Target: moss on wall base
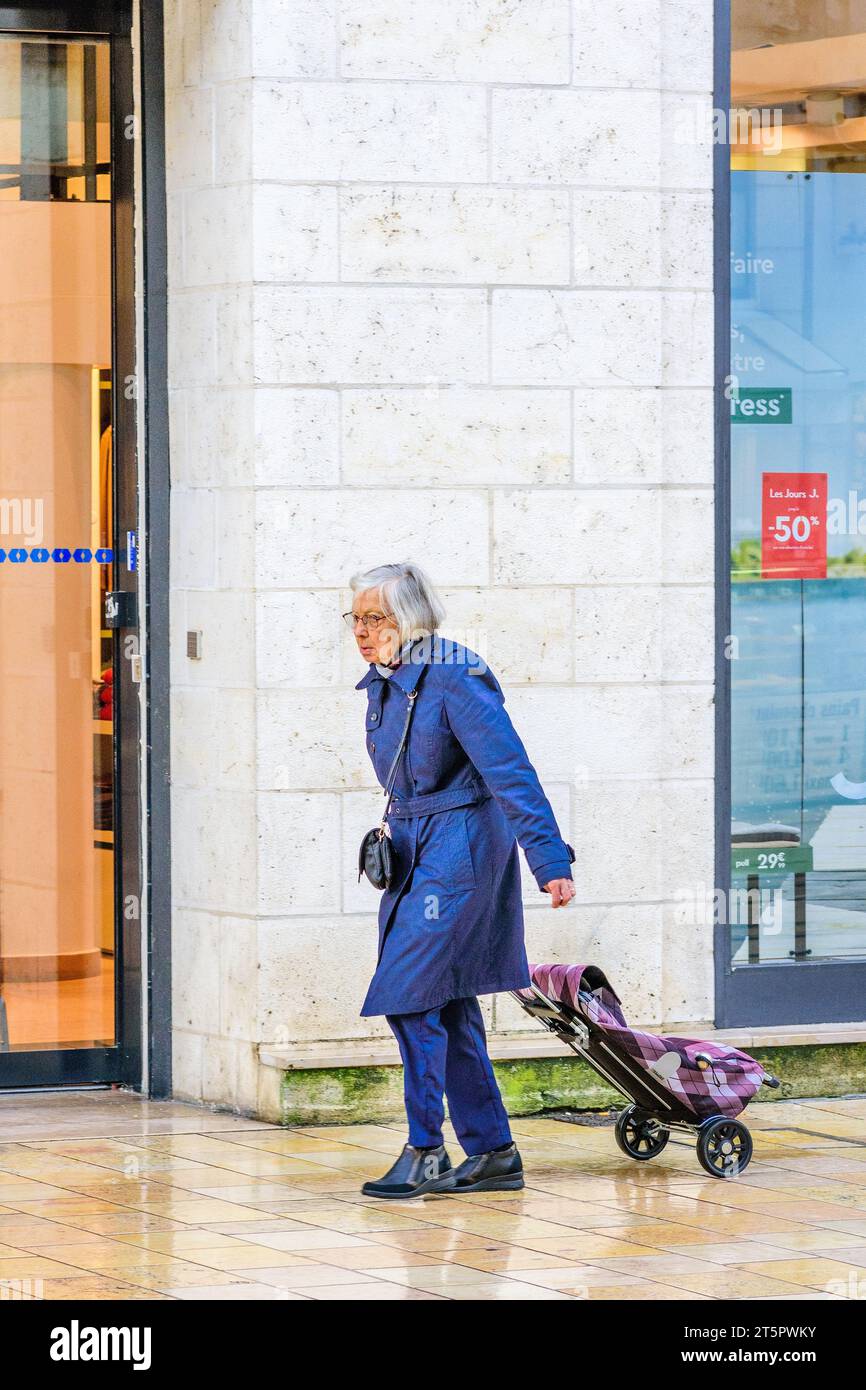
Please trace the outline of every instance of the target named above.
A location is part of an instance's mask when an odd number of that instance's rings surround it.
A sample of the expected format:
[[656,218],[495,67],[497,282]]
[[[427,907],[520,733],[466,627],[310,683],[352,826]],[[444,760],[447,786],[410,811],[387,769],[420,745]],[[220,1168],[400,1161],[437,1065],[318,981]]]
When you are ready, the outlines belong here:
[[[391,1123],[404,1120],[402,1068],[389,1066],[385,1067],[288,1070],[283,1073],[281,1089],[281,1120],[285,1125]],[[494,1069],[509,1114],[523,1115],[558,1109],[595,1110],[622,1103],[619,1094],[606,1085],[580,1057],[563,1057],[495,1062]],[[866,1043],[764,1048],[750,1054],[783,1083],[777,1091],[762,1088],[754,1100],[769,1101],[812,1096],[836,1096],[866,1092]]]
[[403,1115],[403,1084],[402,1067],[357,1067],[299,1070],[288,1070],[283,1073],[281,1092],[281,1121],[287,1125],[382,1123],[392,1122]]

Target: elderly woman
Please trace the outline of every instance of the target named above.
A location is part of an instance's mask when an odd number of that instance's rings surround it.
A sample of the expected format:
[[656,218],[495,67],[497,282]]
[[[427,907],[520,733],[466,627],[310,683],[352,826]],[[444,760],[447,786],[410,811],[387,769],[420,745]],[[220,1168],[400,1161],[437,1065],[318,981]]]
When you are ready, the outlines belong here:
[[[378,780],[385,787],[406,723],[410,695],[417,690],[406,748],[399,760],[387,824],[396,868],[380,902],[377,964],[360,1015],[384,1015],[397,1039],[403,1063],[409,1143],[383,1178],[362,1185],[365,1195],[404,1199],[432,1192],[523,1188],[523,1170],[487,1052],[479,995],[528,987],[517,841],[539,886],[556,909],[575,896],[570,867],[575,855],[561,837],[550,805],[507,713],[500,684],[479,655],[437,634],[445,612],[426,574],[413,563],[382,565],[352,578],[353,608],[344,617],[369,668],[356,688],[367,691],[366,740]],[[454,1169],[443,1144],[443,1093],[466,1160]]]

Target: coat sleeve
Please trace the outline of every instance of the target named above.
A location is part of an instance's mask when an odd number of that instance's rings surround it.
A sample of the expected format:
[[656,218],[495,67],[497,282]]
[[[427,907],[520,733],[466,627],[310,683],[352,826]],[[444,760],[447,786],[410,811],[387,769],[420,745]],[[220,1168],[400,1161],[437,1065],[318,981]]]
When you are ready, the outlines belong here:
[[572,877],[571,869],[574,853],[560,835],[552,809],[520,738],[505,708],[502,690],[495,676],[487,667],[457,663],[446,668],[444,686],[445,711],[453,733],[499,803],[508,819],[540,889],[552,880]]

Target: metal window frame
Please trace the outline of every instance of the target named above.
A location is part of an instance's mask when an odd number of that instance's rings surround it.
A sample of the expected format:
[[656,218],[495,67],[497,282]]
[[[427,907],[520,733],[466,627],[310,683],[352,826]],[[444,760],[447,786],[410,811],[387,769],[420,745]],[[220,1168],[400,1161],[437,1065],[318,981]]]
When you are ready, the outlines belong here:
[[144,482],[146,514],[144,603],[147,638],[146,682],[147,736],[146,765],[146,847],[147,1091],[153,1099],[172,1095],[171,832],[170,781],[170,544],[170,465],[169,440],[167,305],[168,278],[165,145],[164,0],[140,0],[142,175],[144,309],[143,313],[144,381],[143,419],[145,433]]

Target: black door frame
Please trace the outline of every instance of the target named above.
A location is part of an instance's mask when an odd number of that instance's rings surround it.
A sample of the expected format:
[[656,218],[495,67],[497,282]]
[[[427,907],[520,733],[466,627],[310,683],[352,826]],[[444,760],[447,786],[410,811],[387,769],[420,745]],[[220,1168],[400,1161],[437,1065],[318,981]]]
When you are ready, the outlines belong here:
[[147,888],[146,892],[147,1094],[155,1099],[172,1095],[172,980],[170,758],[170,545],[170,475],[167,340],[167,310],[168,294],[165,145],[164,0],[139,0],[138,37],[141,56],[142,242],[144,398],[141,407],[145,441],[143,480],[147,522],[142,550],[145,558],[143,590],[147,652],[144,675],[147,718],[147,759],[145,783]]
[[[63,34],[73,38],[108,36],[111,48],[112,268],[112,399],[115,553],[113,585],[146,605],[147,594],[139,590],[140,573],[127,538],[139,534],[137,402],[142,396],[136,376],[135,262],[134,224],[135,148],[142,113],[135,113],[130,0],[119,3],[88,3],[72,0],[65,4],[0,5],[0,31]],[[150,909],[142,874],[140,683],[147,675],[135,669],[131,657],[140,654],[138,618],[133,617],[131,626],[114,631],[115,709],[114,758],[115,940],[115,995],[116,1041],[112,1046],[21,1050],[0,1053],[0,1088],[121,1083],[139,1089],[142,1081],[142,948],[143,904]],[[170,1070],[165,1070],[165,1017],[156,1036],[150,1019],[149,1040],[159,1043],[157,1076],[160,1086],[170,1086]],[[160,233],[157,198],[157,254],[164,245],[164,214]],[[148,41],[153,48],[152,16],[148,16]],[[155,752],[158,770],[163,749],[160,742]],[[158,348],[161,335],[157,329],[152,347]],[[159,419],[159,394],[154,409]]]
[[[714,218],[714,354],[716,488],[715,573],[716,618],[715,631],[715,811],[715,862],[716,902],[731,903],[731,670],[726,648],[731,627],[730,530],[730,491],[731,475],[729,386],[731,306],[730,283],[730,144],[724,139],[713,145]],[[730,960],[730,924],[725,920],[714,924],[715,1018],[717,1026],[769,1026],[862,1021],[866,1015],[866,961],[856,960],[756,963],[733,969]],[[714,0],[714,105],[716,112],[730,113],[731,0]],[[721,123],[728,132],[728,119]]]

